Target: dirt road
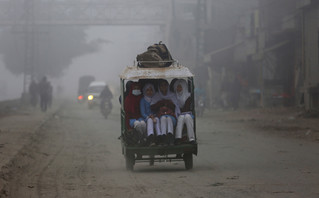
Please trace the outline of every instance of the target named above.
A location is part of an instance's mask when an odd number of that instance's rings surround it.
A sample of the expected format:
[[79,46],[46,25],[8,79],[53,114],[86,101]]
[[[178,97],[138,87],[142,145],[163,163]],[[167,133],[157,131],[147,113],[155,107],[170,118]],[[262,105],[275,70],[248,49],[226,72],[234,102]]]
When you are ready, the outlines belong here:
[[68,103],[33,134],[31,140],[7,166],[7,171],[1,176],[7,180],[0,197],[67,197],[116,197],[161,198],[165,197],[202,198],[210,197],[219,198],[241,198],[254,197],[267,198],[271,197],[294,198],[301,197],[314,198],[319,197],[319,146],[318,142],[302,139],[288,138],[260,132],[246,122],[228,122],[224,120],[217,114],[209,114],[204,118],[197,119],[197,132],[199,147],[198,156],[194,156],[194,169],[186,171],[183,162],[165,163],[157,163],[153,166],[143,163],[136,164],[133,172],[127,171],[118,138],[120,134],[120,116],[116,108],[106,121],[97,110],[88,110],[85,105]]

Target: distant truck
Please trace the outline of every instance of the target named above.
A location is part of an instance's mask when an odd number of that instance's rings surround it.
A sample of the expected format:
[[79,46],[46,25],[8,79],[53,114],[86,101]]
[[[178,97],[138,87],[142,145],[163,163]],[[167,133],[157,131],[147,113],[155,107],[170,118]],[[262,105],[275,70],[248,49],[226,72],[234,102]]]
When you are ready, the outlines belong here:
[[79,78],[78,89],[77,101],[81,103],[85,101],[86,101],[87,97],[86,98],[86,94],[88,90],[89,85],[95,80],[95,77],[90,75],[84,75],[86,76],[82,76]]

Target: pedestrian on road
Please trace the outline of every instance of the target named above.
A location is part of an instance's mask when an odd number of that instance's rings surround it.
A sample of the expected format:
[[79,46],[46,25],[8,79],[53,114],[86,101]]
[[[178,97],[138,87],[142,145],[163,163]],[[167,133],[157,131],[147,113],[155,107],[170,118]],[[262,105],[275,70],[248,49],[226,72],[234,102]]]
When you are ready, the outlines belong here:
[[50,97],[50,85],[48,81],[47,80],[46,76],[45,75],[40,82],[39,85],[40,102],[40,107],[43,112],[45,112],[47,110],[49,97]]
[[47,104],[48,103],[47,105],[50,109],[52,105],[53,95],[53,87],[51,83],[49,81],[48,83],[48,100]]
[[38,100],[38,85],[34,79],[33,78],[29,87],[30,101],[31,105],[34,107],[36,107]]

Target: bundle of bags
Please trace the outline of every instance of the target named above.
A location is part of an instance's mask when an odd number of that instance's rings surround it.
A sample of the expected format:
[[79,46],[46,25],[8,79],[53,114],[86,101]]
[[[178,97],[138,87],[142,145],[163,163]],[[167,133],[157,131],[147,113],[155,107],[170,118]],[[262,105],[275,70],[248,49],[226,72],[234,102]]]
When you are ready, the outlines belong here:
[[164,45],[161,41],[157,44],[156,44],[149,46],[145,52],[141,54],[137,55],[137,58],[138,66],[142,68],[147,68],[164,67],[168,67],[173,63],[173,59],[168,49],[165,44]]

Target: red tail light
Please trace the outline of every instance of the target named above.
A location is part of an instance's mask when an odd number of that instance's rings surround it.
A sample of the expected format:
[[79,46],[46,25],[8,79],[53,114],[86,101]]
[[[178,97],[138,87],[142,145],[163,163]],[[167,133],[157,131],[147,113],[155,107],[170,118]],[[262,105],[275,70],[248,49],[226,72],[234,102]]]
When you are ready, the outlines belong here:
[[78,100],[82,100],[83,98],[83,96],[81,94],[79,97],[78,95]]

